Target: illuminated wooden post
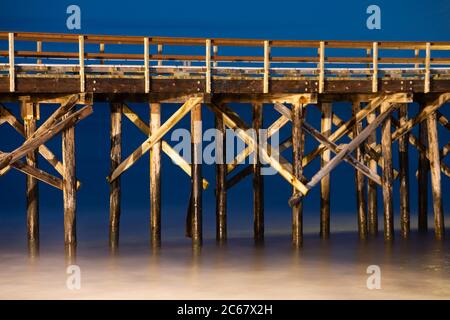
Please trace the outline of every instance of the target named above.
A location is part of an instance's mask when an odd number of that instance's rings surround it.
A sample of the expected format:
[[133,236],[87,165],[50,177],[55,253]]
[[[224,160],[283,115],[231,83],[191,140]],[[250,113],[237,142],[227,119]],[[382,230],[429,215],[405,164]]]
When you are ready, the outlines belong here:
[[[305,115],[305,110],[303,104],[293,104],[292,117],[292,136],[293,158],[293,174],[298,180],[303,174],[303,169],[302,162],[304,154],[304,146],[305,140],[304,131],[302,126]],[[292,243],[295,248],[301,247],[303,243],[303,200],[300,200],[300,202],[292,207]],[[298,192],[294,187],[293,192],[293,196]]]
[[[321,180],[321,184],[320,221],[320,234],[321,238],[325,239],[329,238],[330,230],[330,173]],[[322,115],[321,122],[321,129],[322,133],[325,137],[329,137],[331,135],[332,119],[332,103],[322,103],[321,106]],[[326,149],[321,156],[321,167],[325,166],[330,160],[331,154],[330,150]]]
[[[393,205],[393,178],[392,155],[392,145],[391,122],[390,116],[388,116],[382,125],[382,138],[381,136],[383,166],[382,185],[384,212],[384,237],[386,241],[392,241],[394,237]],[[385,102],[381,104],[381,113],[385,112],[390,107],[389,103]]]
[[[114,102],[110,107],[110,172],[113,172],[121,162],[122,144],[122,104]],[[120,202],[121,194],[120,177],[119,177],[111,182],[110,183],[110,206],[109,241],[110,249],[114,252],[118,249],[119,241],[119,231],[121,208]]]
[[202,114],[201,104],[196,104],[191,111],[191,150],[192,172],[192,189],[191,194],[192,196],[191,201],[192,219],[191,223],[192,227],[191,231],[192,235],[192,244],[194,248],[202,247],[202,169]]
[[[254,224],[254,238],[256,242],[261,242],[264,238],[264,191],[264,180],[261,174],[261,164],[260,153],[257,147],[255,147],[253,170],[253,202]],[[260,142],[260,130],[262,129],[263,117],[263,105],[260,103],[253,103],[253,128],[255,131],[255,140],[258,145],[265,142]]]
[[[366,239],[368,231],[367,230],[366,201],[365,186],[365,177],[359,170],[355,170],[355,178],[357,210],[358,230],[360,239]],[[355,158],[362,163],[363,159],[363,151],[361,145],[355,149]],[[359,122],[354,124],[353,131],[353,136],[357,137],[362,130],[362,124],[363,123]],[[353,103],[353,116],[355,116],[361,109],[359,100]]]
[[222,115],[216,115],[215,119],[216,123],[215,123],[218,136],[216,138],[216,202],[216,239],[218,243],[224,243],[227,238],[227,218],[226,214],[227,209],[226,198],[226,174],[227,170],[226,159],[226,129]]
[[431,181],[434,213],[435,231],[435,238],[439,240],[444,240],[445,230],[443,208],[442,200],[441,179],[440,159],[438,135],[437,127],[436,112],[434,112],[427,118],[428,140],[428,154],[430,165]]
[[[404,238],[408,238],[410,230],[410,207],[409,184],[409,167],[408,144],[409,134],[407,133],[400,137],[398,142],[399,148],[399,163],[400,171],[399,169],[400,192],[400,216],[401,236]],[[401,104],[399,110],[399,120],[400,128],[406,124],[408,115],[408,104]]]
[[[428,202],[428,175],[429,165],[428,160],[426,156],[426,151],[428,143],[428,138],[427,121],[423,121],[419,123],[419,143],[426,147],[424,152],[419,151],[418,169],[418,173],[417,177],[418,181],[418,230],[422,232],[426,232],[428,228],[428,216],[427,212]],[[425,105],[421,105],[421,110],[425,109]]]
[[[377,193],[377,184],[373,180],[369,179],[368,182],[367,198],[368,206],[367,204],[368,220],[368,230],[370,235],[374,236],[378,236],[378,216]],[[375,148],[377,144],[377,138],[376,131],[373,131],[369,136],[367,140],[368,147]],[[373,159],[368,160],[368,165],[371,171],[377,173],[377,161]],[[367,114],[367,122],[369,126],[376,118],[376,111]]]
[[[39,255],[39,203],[38,180],[30,175],[26,175],[26,185],[27,227],[28,247],[30,256],[34,257]],[[24,125],[25,137],[28,138],[33,135],[36,129],[36,121],[39,117],[38,112],[38,105],[30,102],[21,102],[21,114],[24,121]],[[34,151],[27,154],[26,159],[26,164],[34,168],[37,168],[37,151]]]
[[[150,212],[151,234],[151,241],[152,247],[157,248],[161,246],[161,145],[161,139],[150,148]],[[161,123],[161,107],[159,103],[150,103],[150,135],[159,130]]]

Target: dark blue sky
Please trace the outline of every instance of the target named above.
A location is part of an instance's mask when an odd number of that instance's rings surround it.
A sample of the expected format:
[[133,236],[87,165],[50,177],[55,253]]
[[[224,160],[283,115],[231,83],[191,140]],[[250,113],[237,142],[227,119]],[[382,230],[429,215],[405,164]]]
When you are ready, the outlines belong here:
[[[16,0],[0,2],[0,31],[74,32],[66,29],[66,7],[72,3],[81,6],[82,28],[75,33],[166,36],[222,37],[289,39],[393,40],[450,41],[450,2],[445,0],[423,1],[360,1],[356,0],[330,1],[254,1],[232,0],[219,2],[208,1],[29,1]],[[82,226],[97,226],[104,234],[108,216],[108,185],[105,178],[108,174],[109,162],[109,107],[105,104],[97,104],[92,115],[77,126],[77,172],[83,186],[79,193],[79,221]],[[133,230],[134,226],[141,231],[147,227],[149,202],[148,197],[148,154],[124,174],[122,181],[124,225]],[[164,156],[163,167],[163,222],[168,228],[181,229],[175,226],[176,221],[182,227],[188,199],[190,184],[187,176]],[[290,213],[287,201],[292,189],[280,176],[267,177],[265,196],[267,229],[277,225],[289,231]],[[332,214],[334,223],[342,213],[355,213],[354,171],[344,162],[332,175]],[[2,219],[7,215],[21,216],[25,213],[24,189],[25,179],[21,173],[11,172],[0,178],[0,198]],[[250,230],[252,218],[251,207],[252,192],[250,178],[229,192],[229,215],[235,223],[231,227]],[[53,188],[40,184],[43,225],[53,218],[60,220],[62,216],[62,194]],[[204,172],[212,186],[204,193],[204,208],[205,222],[211,235],[214,222],[214,166],[204,166]],[[124,118],[124,155],[128,155],[143,141],[144,136]],[[373,3],[381,7],[382,30],[367,30],[366,25],[366,8]],[[9,151],[22,141],[12,129],[2,125],[0,129],[1,151]],[[313,226],[318,229],[319,188],[315,188],[306,200],[306,213],[317,223]],[[412,211],[416,209],[416,183],[414,176],[417,165],[416,152],[411,149],[411,175]],[[307,120],[317,127],[320,114],[312,107]],[[336,104],[337,113],[345,117],[349,116],[349,106],[345,104]],[[60,137],[53,139],[48,145],[55,153],[60,154]],[[146,105],[133,105],[143,119],[149,119]],[[275,113],[266,105],[266,128],[275,118]],[[204,109],[205,127],[211,127],[213,119],[209,111]],[[246,120],[250,121],[250,109],[248,105],[239,107]],[[164,120],[175,110],[175,106],[166,106],[163,111]],[[444,193],[449,191],[449,179],[443,176],[444,201],[448,200]],[[305,171],[309,178],[318,169],[317,162]],[[440,130],[442,143],[449,141],[449,134]],[[309,138],[307,149],[311,150],[316,144]],[[46,117],[54,107],[42,111],[42,118]],[[179,125],[188,128],[188,117]],[[50,170],[42,160],[42,168]],[[285,127],[284,136],[290,130]],[[17,114],[18,108],[11,105]],[[444,112],[449,116],[448,108]],[[398,210],[397,198],[395,204]]]

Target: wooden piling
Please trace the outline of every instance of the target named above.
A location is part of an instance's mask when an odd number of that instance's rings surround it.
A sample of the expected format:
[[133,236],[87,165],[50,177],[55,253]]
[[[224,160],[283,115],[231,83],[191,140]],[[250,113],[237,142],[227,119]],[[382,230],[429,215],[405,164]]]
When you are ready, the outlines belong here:
[[[410,206],[409,183],[409,157],[408,153],[409,137],[409,132],[399,138],[398,147],[399,145],[399,162],[400,200],[400,218],[401,236],[404,238],[408,238],[410,231]],[[399,122],[400,126],[405,125],[408,117],[408,104],[401,104],[398,111],[399,117]]]
[[191,111],[191,150],[192,172],[191,208],[192,244],[194,248],[202,247],[202,169],[201,163],[202,161],[202,113],[201,104],[196,104]]
[[[110,107],[110,172],[113,172],[121,162],[122,142],[122,104],[114,102]],[[110,183],[110,210],[109,233],[109,241],[110,249],[114,252],[118,249],[119,239],[119,231],[121,208],[120,202],[121,194],[120,177],[119,177]]]
[[[357,214],[358,226],[359,238],[363,240],[367,238],[367,232],[368,234],[367,226],[366,203],[366,196],[364,188],[365,186],[365,177],[359,170],[355,170],[356,201],[357,203]],[[357,147],[355,151],[355,157],[358,161],[362,162],[364,153],[362,146]],[[353,136],[357,137],[362,130],[362,123],[355,123],[353,130]],[[359,101],[354,101],[352,107],[353,117],[361,110],[360,103]]]
[[[368,224],[368,230],[370,235],[374,236],[378,236],[378,216],[377,193],[377,184],[373,180],[369,179],[367,186],[367,202]],[[368,136],[367,143],[370,148],[375,148],[377,144],[377,138],[376,131],[374,131]],[[368,162],[368,166],[372,172],[377,173],[377,161],[371,158]],[[369,126],[376,118],[376,113],[375,111],[367,115],[367,122]]]
[[[76,175],[75,164],[76,166],[75,157],[75,131],[74,126],[70,126],[62,131],[62,153],[64,170],[63,181],[63,191],[64,213],[64,234],[66,253],[67,258],[71,261],[75,258],[77,241],[76,236]],[[67,116],[74,113],[74,109],[67,112]]]
[[227,209],[226,198],[226,173],[227,169],[226,158],[226,128],[222,116],[216,114],[215,120],[215,124],[218,135],[216,143],[216,214],[216,239],[219,244],[223,244],[227,238],[227,218],[226,214]]
[[[428,216],[427,212],[428,202],[428,176],[429,164],[425,151],[423,152],[419,151],[418,168],[418,173],[417,177],[418,181],[418,230],[422,232],[426,232],[428,228]],[[427,149],[428,142],[427,121],[423,121],[419,123],[419,143],[421,144]],[[425,107],[425,105],[421,104],[419,109],[423,110]]]
[[[264,189],[264,180],[261,174],[261,166],[260,153],[258,149],[259,148],[255,148],[253,168],[253,213],[254,219],[254,236],[255,242],[259,242],[263,241],[264,237],[264,195],[263,197]],[[253,103],[252,113],[253,117],[252,121],[256,136],[255,135],[256,144],[264,143],[260,141],[260,130],[262,129],[263,117],[263,105],[260,103]]]
[[444,240],[445,230],[443,208],[442,200],[441,179],[439,144],[437,126],[436,112],[434,112],[427,118],[428,140],[428,155],[430,166],[431,180],[433,203],[434,212],[435,234],[436,239],[440,240]]
[[[303,104],[293,104],[292,117],[292,136],[293,158],[293,176],[299,179],[303,174],[303,169],[302,162],[304,154],[304,144],[305,140],[304,131],[302,126],[305,116],[305,110]],[[292,243],[294,248],[300,248],[303,243],[303,199],[298,204],[292,207]],[[298,192],[294,187],[293,193],[294,195]]]
[[[323,239],[328,239],[330,232],[330,173],[321,180],[320,216],[320,237]],[[321,106],[322,115],[321,122],[321,131],[324,136],[328,138],[331,134],[332,120],[332,103],[322,103]],[[321,167],[325,166],[330,160],[331,154],[330,150],[326,149],[321,156]]]
[[[30,175],[26,175],[26,196],[27,218],[27,227],[28,247],[30,256],[34,257],[39,255],[39,203],[38,180]],[[24,123],[25,138],[29,138],[36,131],[36,122],[37,118],[36,109],[37,105],[29,102],[22,102],[21,107],[21,112]],[[37,151],[27,153],[26,160],[26,164],[33,168],[37,168]]]
[[[161,244],[161,140],[160,140],[154,144],[150,150],[150,213],[151,235],[151,243],[153,248],[158,248]],[[161,107],[159,103],[150,103],[150,135],[159,130],[161,123]]]
[[[387,241],[392,241],[394,237],[393,205],[393,178],[392,155],[391,123],[391,119],[389,115],[382,124],[382,138],[381,136],[382,150],[383,167],[382,184],[383,202],[384,210],[384,239]],[[389,103],[382,103],[381,108],[381,112],[383,112],[389,108]]]

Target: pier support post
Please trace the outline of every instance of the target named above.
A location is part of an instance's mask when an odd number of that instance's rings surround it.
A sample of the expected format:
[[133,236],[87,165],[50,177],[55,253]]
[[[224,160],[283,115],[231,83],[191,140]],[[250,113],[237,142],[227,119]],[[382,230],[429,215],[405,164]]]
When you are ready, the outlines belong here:
[[[320,237],[323,239],[328,239],[330,232],[330,174],[326,174],[321,181],[320,215]],[[321,122],[321,132],[325,137],[329,137],[331,133],[332,121],[332,103],[322,103],[321,106],[322,115]],[[323,167],[330,161],[331,153],[329,149],[326,149],[321,156],[321,167]]]
[[[302,160],[304,155],[304,149],[305,137],[303,127],[302,127],[305,116],[305,107],[301,104],[293,104],[292,117],[292,136],[293,158],[293,176],[299,179],[303,174]],[[300,202],[292,207],[292,243],[295,248],[300,248],[303,243],[303,198]],[[297,191],[294,187],[293,194],[295,195]]]
[[[28,247],[30,256],[34,257],[39,255],[39,203],[38,182],[36,178],[26,175],[26,185],[27,227]],[[37,104],[26,102],[21,102],[21,112],[24,123],[25,138],[29,138],[36,130],[37,110]],[[26,164],[34,168],[37,168],[37,151],[33,151],[26,155]]]
[[[368,230],[370,235],[374,236],[378,236],[378,216],[377,193],[377,184],[369,178],[368,181],[367,197],[368,225]],[[376,129],[368,136],[367,143],[369,147],[374,148],[377,146],[377,140]],[[377,161],[371,158],[368,162],[368,166],[372,172],[377,172]],[[367,114],[367,122],[369,126],[376,118],[376,111]]]
[[[261,166],[260,153],[258,147],[255,147],[253,170],[253,202],[254,224],[254,236],[255,242],[262,242],[264,238],[264,182],[263,177],[261,174]],[[263,117],[263,107],[262,103],[253,103],[253,116],[252,121],[256,136],[255,135],[256,144],[264,143],[260,141],[260,130],[262,129]]]
[[216,239],[219,244],[226,242],[227,236],[227,218],[226,213],[227,209],[226,202],[226,173],[227,169],[226,160],[226,129],[222,115],[216,115],[215,120],[216,129],[218,134],[216,144]]
[[196,104],[191,111],[191,148],[192,176],[191,206],[192,214],[191,221],[192,229],[191,231],[192,235],[192,244],[194,249],[202,246],[202,169],[201,162],[202,164],[202,104]]
[[431,179],[433,203],[435,228],[435,238],[443,241],[445,232],[443,209],[442,199],[441,182],[440,157],[439,150],[439,145],[437,127],[436,112],[434,112],[427,118],[428,140],[428,155],[430,166]]
[[[394,236],[393,206],[393,178],[392,155],[391,121],[390,115],[388,116],[382,125],[382,135],[381,139],[382,147],[383,171],[382,180],[383,202],[384,210],[384,238],[387,242],[393,240]],[[389,103],[385,102],[381,104],[381,113],[382,113],[389,108]]]
[[[112,103],[110,107],[110,170],[111,174],[121,162],[121,155],[122,147],[121,143],[122,137],[122,103]],[[119,231],[121,207],[120,202],[121,194],[120,177],[119,177],[110,183],[110,211],[109,234],[109,243],[111,251],[114,252],[118,249],[119,241]]]
[[[151,244],[153,248],[158,248],[161,244],[161,145],[161,139],[150,148],[150,212],[151,234]],[[159,129],[161,124],[161,108],[159,103],[150,103],[150,136]]]
[[[418,230],[422,232],[426,232],[428,228],[428,216],[427,212],[428,202],[428,178],[429,162],[426,156],[426,152],[419,152],[418,169],[418,173],[417,177],[418,181]],[[419,143],[421,144],[427,149],[428,142],[427,121],[423,121],[419,123]],[[420,108],[421,112],[425,107],[425,105],[421,104]]]
[[[356,201],[357,203],[357,216],[358,226],[359,238],[363,240],[367,238],[367,227],[366,204],[366,196],[364,188],[365,186],[365,177],[359,170],[355,170]],[[361,145],[355,149],[355,158],[362,163],[363,159],[363,154],[362,145]],[[359,122],[355,124],[353,130],[353,136],[357,137],[362,130],[362,124],[363,123]],[[359,101],[354,101],[352,107],[353,117],[361,110],[360,103]]]
[[[76,234],[76,181],[75,158],[75,130],[74,126],[70,126],[62,131],[62,153],[64,170],[63,181],[63,191],[64,213],[64,235],[66,252],[66,256],[69,261],[74,261],[76,254],[76,247],[77,243]],[[73,109],[66,114],[69,115],[75,112]]]
[[[409,184],[409,160],[408,151],[409,141],[408,143],[409,136],[409,132],[399,138],[398,147],[399,145],[399,162],[400,200],[400,216],[401,236],[404,238],[408,238],[410,231],[410,207]],[[405,125],[407,121],[408,115],[408,104],[401,104],[398,111],[399,117],[399,123],[401,127]]]

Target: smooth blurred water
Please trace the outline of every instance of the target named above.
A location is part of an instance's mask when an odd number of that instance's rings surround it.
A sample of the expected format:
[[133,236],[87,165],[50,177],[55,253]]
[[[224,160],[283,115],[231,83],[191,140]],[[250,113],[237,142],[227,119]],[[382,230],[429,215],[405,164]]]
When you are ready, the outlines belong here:
[[[450,299],[450,241],[436,242],[431,231],[426,236],[413,233],[410,240],[396,239],[392,245],[386,245],[381,237],[364,242],[359,241],[355,232],[333,233],[329,241],[321,241],[316,234],[308,234],[305,238],[304,247],[298,251],[291,249],[289,235],[268,236],[263,247],[255,247],[251,238],[231,238],[226,247],[217,247],[214,240],[207,240],[200,254],[193,254],[188,239],[166,240],[159,252],[152,252],[145,242],[126,239],[122,241],[119,255],[110,256],[104,239],[91,240],[79,246],[76,264],[81,267],[81,290],[69,290],[66,286],[67,275],[63,249],[60,243],[48,243],[42,248],[39,259],[29,259],[23,247],[3,243],[0,252],[0,299],[230,299],[429,299]],[[378,265],[381,269],[381,290],[368,290],[366,284],[368,276],[366,270],[369,265]]]

